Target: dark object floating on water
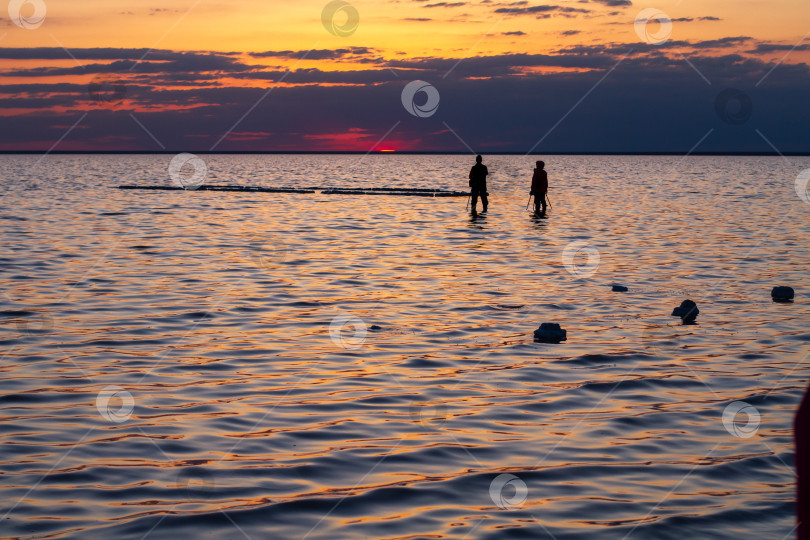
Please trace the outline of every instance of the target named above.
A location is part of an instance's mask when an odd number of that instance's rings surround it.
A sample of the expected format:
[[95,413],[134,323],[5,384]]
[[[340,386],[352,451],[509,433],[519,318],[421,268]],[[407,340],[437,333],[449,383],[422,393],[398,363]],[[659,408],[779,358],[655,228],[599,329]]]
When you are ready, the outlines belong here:
[[612,284],[612,291],[615,292],[626,292],[629,290],[628,287],[614,284],[613,286]]
[[567,339],[567,334],[566,330],[562,329],[558,323],[542,323],[538,329],[534,331],[534,339],[536,342],[549,343],[559,343]]
[[[432,189],[428,188],[400,188],[378,187],[352,188],[324,187],[320,187],[315,186],[306,188],[317,191],[343,190],[344,191],[369,191],[392,192],[411,192],[420,193],[445,192],[448,190],[444,190],[435,188]],[[469,195],[468,191],[463,194]]]
[[[466,197],[470,194],[466,192],[436,189],[394,188],[324,188],[316,187],[301,189],[274,187],[255,187],[228,185],[202,185],[191,191],[255,192],[266,193],[286,193],[313,194],[319,191],[323,194],[364,195],[418,196],[425,197]],[[186,191],[183,187],[171,185],[149,185],[145,186],[135,185],[120,185],[118,189],[136,190]]]
[[772,289],[771,294],[772,298],[774,302],[779,302],[784,303],[793,301],[795,294],[793,288],[785,286],[777,286]]
[[499,304],[495,306],[496,311],[497,310],[502,310],[500,311],[511,310],[516,310],[521,309],[525,307],[525,304]]
[[378,331],[382,330],[382,327],[378,325],[372,325],[368,328],[372,331]]
[[[239,192],[259,192],[282,193],[299,193],[310,194],[315,190],[269,187],[252,187],[240,186],[218,185],[203,185],[191,191],[216,191]],[[158,185],[143,186],[135,185],[120,185],[118,189],[133,190],[151,190],[174,191],[186,191],[186,189],[180,186]]]
[[403,189],[387,188],[369,188],[361,189],[327,188],[322,190],[322,194],[359,195],[381,195],[404,196],[439,197],[466,197],[470,194],[467,192],[440,190]]
[[674,316],[680,317],[685,324],[693,323],[696,319],[700,312],[695,302],[688,299],[683,301],[681,305],[673,310],[671,315]]

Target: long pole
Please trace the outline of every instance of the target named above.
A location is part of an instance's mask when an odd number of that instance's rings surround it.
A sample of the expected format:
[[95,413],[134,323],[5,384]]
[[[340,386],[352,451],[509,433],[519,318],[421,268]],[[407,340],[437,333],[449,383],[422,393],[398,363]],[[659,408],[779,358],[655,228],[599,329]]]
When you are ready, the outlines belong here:
[[547,193],[546,194],[546,198],[548,202],[549,206],[549,207],[553,209],[553,207]]
[[467,204],[465,208],[465,211],[469,209],[469,206],[471,198],[471,192],[467,200]]
[[533,193],[530,193],[530,196],[526,206],[526,210],[528,210],[532,199]]

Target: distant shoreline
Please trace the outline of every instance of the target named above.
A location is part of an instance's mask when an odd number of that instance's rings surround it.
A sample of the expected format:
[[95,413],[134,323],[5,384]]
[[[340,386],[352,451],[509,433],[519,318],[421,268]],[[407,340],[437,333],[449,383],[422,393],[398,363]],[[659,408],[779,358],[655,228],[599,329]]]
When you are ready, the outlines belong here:
[[[329,152],[319,151],[205,151],[179,150],[147,151],[5,151],[0,150],[0,155],[151,155],[171,155],[186,152],[202,155],[373,155],[472,155],[468,152],[384,151],[363,152],[359,151],[333,151]],[[563,156],[569,155],[574,156],[708,156],[775,157],[787,156],[794,157],[810,157],[810,152],[674,152],[550,152],[546,153],[534,152],[527,154],[523,152],[507,152],[499,151],[493,152],[481,151],[485,155],[550,156],[556,155]]]

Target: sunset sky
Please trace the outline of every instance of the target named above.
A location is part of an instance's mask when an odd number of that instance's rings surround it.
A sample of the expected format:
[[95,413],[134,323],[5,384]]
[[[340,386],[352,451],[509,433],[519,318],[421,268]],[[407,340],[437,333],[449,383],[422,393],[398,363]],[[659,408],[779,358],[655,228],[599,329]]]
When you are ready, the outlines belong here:
[[[209,0],[166,0],[160,3],[89,0],[11,1],[0,31],[0,55],[3,59],[0,150],[283,151],[372,150],[518,152],[781,151],[810,152],[810,69],[810,11],[806,0],[749,1],[665,0],[650,5],[627,0],[437,2],[432,0],[353,0],[330,14],[328,1],[228,2]],[[432,86],[439,106],[419,115],[403,106],[403,89],[415,79]],[[657,11],[648,21],[638,15],[648,7]],[[428,96],[422,91],[415,96],[417,111]]]

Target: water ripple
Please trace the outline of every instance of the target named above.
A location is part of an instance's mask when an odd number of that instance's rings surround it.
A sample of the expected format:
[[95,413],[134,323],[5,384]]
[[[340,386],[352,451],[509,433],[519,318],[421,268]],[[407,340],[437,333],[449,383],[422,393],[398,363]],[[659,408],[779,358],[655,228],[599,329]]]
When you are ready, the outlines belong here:
[[[37,156],[2,156],[12,174],[3,181],[0,317],[0,418],[3,536],[26,538],[397,538],[784,538],[792,532],[794,489],[791,418],[807,383],[802,364],[810,337],[801,287],[808,267],[806,208],[792,190],[796,170],[772,158],[611,157],[548,157],[555,207],[545,219],[533,219],[523,211],[532,164],[512,155],[490,157],[492,201],[488,215],[472,218],[455,199],[319,195],[116,191],[118,183],[152,183],[166,177],[164,156],[47,156],[37,171],[29,168]],[[205,156],[216,177],[245,185],[361,187],[406,183],[419,187],[464,190],[465,156],[328,156]],[[559,322],[569,333],[562,344],[535,343],[531,333],[542,322]],[[599,267],[582,275],[589,261],[562,257],[576,239],[599,250]],[[684,327],[668,314],[686,297],[700,304],[698,324]],[[750,205],[754,193],[740,172],[773,179],[768,204]],[[781,284],[797,287],[794,304],[773,304],[768,291]],[[691,179],[686,185],[659,184],[676,163]]]

